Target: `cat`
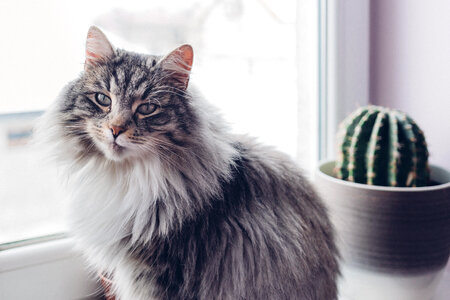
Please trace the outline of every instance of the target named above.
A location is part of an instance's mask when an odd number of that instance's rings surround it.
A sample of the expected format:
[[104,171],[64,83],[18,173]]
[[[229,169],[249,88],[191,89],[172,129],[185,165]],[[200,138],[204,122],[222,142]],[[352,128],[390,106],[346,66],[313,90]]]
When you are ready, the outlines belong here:
[[334,234],[324,206],[309,183],[301,174],[295,163],[283,154],[260,144],[250,137],[231,134],[216,110],[205,101],[189,82],[193,58],[192,46],[182,45],[164,57],[134,53],[113,47],[101,30],[94,26],[89,29],[86,44],[86,57],[84,70],[77,79],[67,84],[55,102],[42,118],[35,134],[50,147],[52,155],[66,174],[70,200],[69,217],[74,238],[93,270],[101,274],[107,274],[112,283],[111,290],[117,299],[309,299],[328,300],[337,299],[338,255],[334,240]]

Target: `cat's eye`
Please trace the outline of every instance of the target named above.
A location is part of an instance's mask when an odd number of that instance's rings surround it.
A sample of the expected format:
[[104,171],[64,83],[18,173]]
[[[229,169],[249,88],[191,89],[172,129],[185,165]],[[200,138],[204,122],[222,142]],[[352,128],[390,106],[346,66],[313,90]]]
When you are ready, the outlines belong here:
[[136,110],[139,114],[144,115],[144,116],[149,115],[155,112],[157,108],[158,107],[154,104],[150,103],[145,103],[140,105],[139,105],[137,109]]
[[107,96],[101,93],[96,93],[95,96],[95,98],[98,104],[99,104],[106,107],[111,105],[111,99]]

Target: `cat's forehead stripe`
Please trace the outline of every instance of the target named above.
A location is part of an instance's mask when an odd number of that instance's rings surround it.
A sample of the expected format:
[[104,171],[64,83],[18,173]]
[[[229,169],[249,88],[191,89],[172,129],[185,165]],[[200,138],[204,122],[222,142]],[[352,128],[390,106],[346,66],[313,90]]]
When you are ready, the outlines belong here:
[[142,94],[142,98],[145,99],[147,98],[151,91],[152,91],[153,87],[150,85],[151,86],[147,86],[143,92]]
[[135,80],[134,84],[134,88],[137,92],[140,89],[143,84],[149,80],[148,75],[145,71],[138,75],[140,75],[140,78]]
[[96,80],[94,83],[94,85],[102,90],[105,90],[110,91],[110,87],[108,83],[108,82],[103,81],[99,80]]
[[147,88],[149,84],[148,84],[151,80],[151,74],[146,70],[141,67],[135,71],[132,76],[130,84],[130,89],[132,89],[136,95],[137,96],[141,96]]
[[113,77],[115,83],[116,91],[124,96],[140,96],[139,94],[143,94],[148,87],[144,84],[151,80],[151,74],[140,65],[134,65],[130,64],[123,64],[119,67],[115,68],[112,73]]

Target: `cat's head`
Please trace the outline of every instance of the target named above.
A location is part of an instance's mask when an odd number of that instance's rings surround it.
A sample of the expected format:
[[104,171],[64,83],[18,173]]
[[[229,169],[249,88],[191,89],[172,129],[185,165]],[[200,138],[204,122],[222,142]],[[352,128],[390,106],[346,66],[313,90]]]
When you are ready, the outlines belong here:
[[114,48],[103,33],[96,27],[91,27],[87,35],[85,68],[80,78],[76,80],[64,95],[60,110],[63,120],[64,134],[85,149],[87,155],[99,155],[113,161],[121,161],[168,151],[177,146],[182,147],[190,133],[195,130],[196,119],[190,103],[191,99],[187,91],[193,59],[193,51],[191,46],[185,45],[179,47],[164,57],[154,56],[134,53]]

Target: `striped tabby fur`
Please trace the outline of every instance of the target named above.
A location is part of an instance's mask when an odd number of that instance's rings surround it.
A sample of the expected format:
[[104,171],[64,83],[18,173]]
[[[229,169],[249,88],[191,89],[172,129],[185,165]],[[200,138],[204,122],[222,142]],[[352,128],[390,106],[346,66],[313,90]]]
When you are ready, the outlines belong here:
[[[45,114],[37,130],[38,137],[52,147],[52,153],[67,175],[71,201],[70,214],[74,237],[94,271],[110,274],[113,282],[113,290],[119,299],[312,299],[326,300],[336,299],[337,255],[331,226],[322,203],[294,163],[284,155],[247,137],[230,134],[214,108],[204,101],[189,84],[189,73],[192,62],[192,49],[186,44],[165,57],[137,54],[113,48],[100,30],[93,26],[88,33],[85,71],[66,86],[52,108]],[[158,110],[148,115],[140,115],[138,106],[147,103],[144,111]]]

